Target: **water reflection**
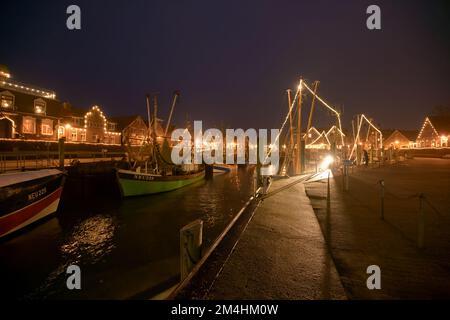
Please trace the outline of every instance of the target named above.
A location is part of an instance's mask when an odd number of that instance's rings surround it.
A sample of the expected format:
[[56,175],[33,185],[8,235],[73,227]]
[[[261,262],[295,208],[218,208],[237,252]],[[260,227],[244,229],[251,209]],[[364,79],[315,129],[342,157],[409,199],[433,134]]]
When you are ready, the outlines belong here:
[[75,226],[72,233],[68,238],[65,244],[61,245],[61,251],[65,260],[71,261],[73,265],[80,263],[82,259],[93,264],[101,260],[103,256],[109,253],[114,249],[115,245],[113,241],[114,232],[116,227],[114,217],[105,215],[96,215],[85,220]]
[[[218,176],[172,192],[145,197],[132,198],[119,201],[112,198],[98,198],[82,203],[77,207],[65,206],[63,211],[50,220],[5,243],[0,243],[0,259],[8,262],[1,265],[1,271],[11,276],[3,285],[6,293],[11,297],[36,299],[55,298],[117,299],[129,297],[159,285],[168,279],[176,277],[179,271],[179,231],[181,227],[197,219],[204,220],[204,242],[207,247],[220,233],[248,199],[253,190],[252,169],[234,169],[231,173]],[[66,290],[66,268],[72,264],[80,265],[82,272],[82,290]],[[21,278],[21,282],[13,280]]]

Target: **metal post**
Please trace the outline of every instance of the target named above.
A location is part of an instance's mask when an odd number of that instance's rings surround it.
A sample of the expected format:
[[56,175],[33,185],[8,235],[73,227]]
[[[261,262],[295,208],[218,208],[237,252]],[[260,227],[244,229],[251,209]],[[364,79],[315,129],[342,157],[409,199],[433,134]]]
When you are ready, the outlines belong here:
[[183,227],[180,231],[180,266],[181,280],[185,279],[192,270],[201,257],[203,221],[198,219]]
[[253,194],[255,198],[258,195],[256,194],[258,187],[258,175],[256,167],[253,173]]
[[327,202],[326,206],[327,204],[326,211],[328,216],[330,213],[330,171],[328,171],[327,186]]
[[381,187],[381,201],[380,214],[381,220],[384,220],[384,207],[385,189],[385,184],[384,180],[380,180],[379,182]]
[[418,247],[423,249],[424,245],[424,236],[425,218],[423,205],[424,199],[424,194],[421,193],[419,196],[419,204],[418,223]]
[[64,154],[65,156],[64,150],[64,146],[65,138],[60,138],[58,142],[59,161],[59,168],[62,170],[64,170]]
[[349,166],[346,164],[344,164],[344,190],[347,191],[349,190]]
[[265,195],[266,195],[267,191],[267,178],[266,176],[262,176],[262,194]]
[[296,153],[296,174],[300,174],[302,173],[301,168],[302,167],[301,160],[301,151],[302,153],[301,146],[301,119],[302,119],[301,115],[302,93],[302,84],[303,80],[301,78],[300,80],[297,105],[297,119],[296,146],[297,146]]

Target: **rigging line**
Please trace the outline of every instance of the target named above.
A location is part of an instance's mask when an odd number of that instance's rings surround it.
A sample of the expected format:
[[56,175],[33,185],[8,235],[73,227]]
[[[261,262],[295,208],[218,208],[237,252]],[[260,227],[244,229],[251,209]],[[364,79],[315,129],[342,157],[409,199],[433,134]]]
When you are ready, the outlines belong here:
[[293,100],[292,101],[290,108],[282,125],[275,139],[275,142],[270,144],[270,152],[269,150],[263,162],[261,163],[264,165],[270,154],[273,148],[273,146],[275,143],[276,145],[279,140],[280,135],[289,118],[289,117],[292,112],[292,110],[297,99],[299,92],[301,92],[302,84],[303,80],[300,80],[300,83],[296,91],[296,93]]
[[[334,108],[332,107],[313,91],[306,83],[303,83],[307,90],[327,108],[337,115],[339,129],[342,133],[342,127],[340,116],[340,113]],[[344,139],[342,134],[341,135],[341,140],[343,146],[344,144]]]
[[304,82],[303,84],[312,95],[316,97],[323,105],[333,112],[338,116],[340,116],[340,114],[337,110],[332,107],[319,96]]

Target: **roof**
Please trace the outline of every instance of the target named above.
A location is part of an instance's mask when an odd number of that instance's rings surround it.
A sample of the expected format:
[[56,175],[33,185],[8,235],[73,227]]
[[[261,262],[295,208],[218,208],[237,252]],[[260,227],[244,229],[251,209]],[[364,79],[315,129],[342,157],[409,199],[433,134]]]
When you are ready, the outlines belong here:
[[411,130],[395,129],[392,129],[388,130],[384,130],[382,131],[383,135],[383,140],[387,140],[391,138],[391,137],[395,132],[399,132],[402,135],[408,140],[411,141],[415,141],[419,132],[418,130]]
[[439,134],[450,134],[450,116],[429,116],[428,118],[438,133]]
[[409,140],[411,141],[415,141],[419,133],[419,131],[417,130],[397,130],[401,133]]
[[133,115],[129,116],[121,116],[113,117],[109,118],[109,122],[112,122],[117,124],[117,130],[122,130],[124,129],[139,117],[142,119],[142,116],[138,115]]
[[58,100],[45,98],[41,96],[37,95],[29,94],[21,92],[8,88],[0,88],[0,92],[7,91],[14,95],[14,103],[17,108],[17,111],[21,112],[30,113],[34,113],[34,100],[39,99],[43,99],[46,103],[46,115],[56,117],[60,116],[61,111],[62,107],[62,103]]
[[84,109],[72,106],[70,103],[64,102],[63,104],[62,102],[62,107],[59,112],[59,116],[64,117],[73,117],[71,116],[80,117],[84,117],[85,115],[89,110]]

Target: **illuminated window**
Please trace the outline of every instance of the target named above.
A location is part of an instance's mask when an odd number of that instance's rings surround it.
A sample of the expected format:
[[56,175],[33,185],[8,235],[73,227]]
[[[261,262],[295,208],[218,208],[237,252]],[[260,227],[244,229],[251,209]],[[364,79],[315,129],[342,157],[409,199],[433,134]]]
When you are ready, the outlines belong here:
[[86,130],[85,132],[84,130],[80,132],[80,140],[82,141],[86,141]]
[[114,123],[108,122],[108,131],[115,131],[116,129],[116,123]]
[[77,131],[76,129],[72,129],[71,136],[71,140],[73,141],[77,141]]
[[25,116],[24,118],[23,116],[22,131],[23,133],[32,134],[34,134],[36,131],[36,119],[31,117]]
[[61,138],[65,136],[65,128],[63,126],[59,126],[58,129],[58,138]]
[[41,114],[45,115],[46,113],[46,102],[42,99],[39,98],[39,99],[34,100],[34,109],[36,114]]
[[41,126],[41,134],[46,135],[53,135],[53,120],[49,119],[42,119]]
[[1,93],[1,107],[7,109],[13,109],[14,107],[14,95],[7,91],[5,91]]

